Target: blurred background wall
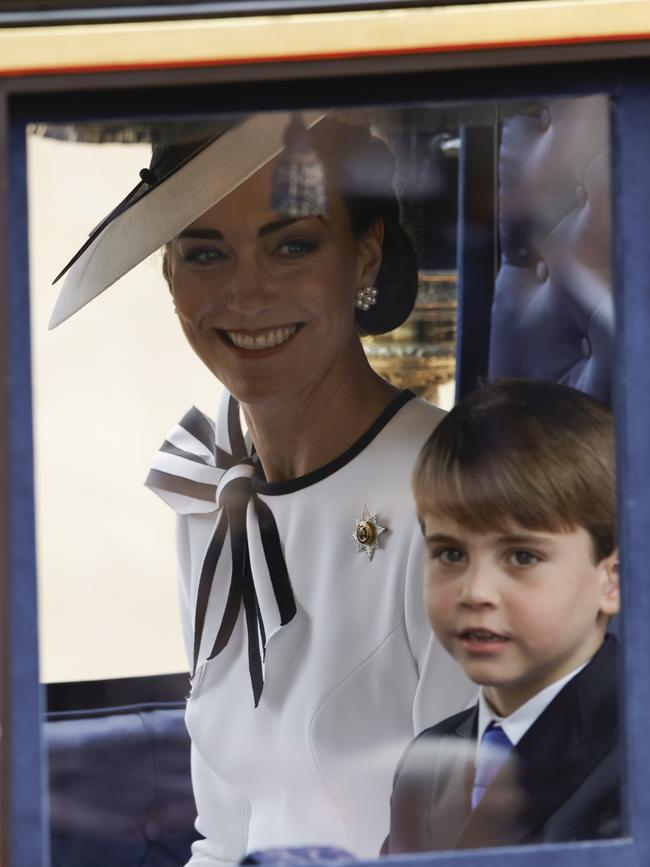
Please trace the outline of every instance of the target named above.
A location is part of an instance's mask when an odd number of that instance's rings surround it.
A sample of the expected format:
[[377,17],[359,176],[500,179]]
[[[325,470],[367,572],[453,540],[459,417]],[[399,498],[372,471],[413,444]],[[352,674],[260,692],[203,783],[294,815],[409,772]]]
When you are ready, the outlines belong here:
[[31,135],[28,140],[33,382],[41,679],[50,682],[140,675],[187,670],[176,605],[173,513],[143,486],[149,462],[170,428],[193,403],[212,416],[216,409],[220,387],[186,344],[175,317],[168,291],[160,273],[161,256],[157,253],[54,332],[48,332],[47,324],[59,287],[50,285],[54,277],[83,242],[88,233],[138,181],[138,170],[149,163],[148,145],[68,143]]

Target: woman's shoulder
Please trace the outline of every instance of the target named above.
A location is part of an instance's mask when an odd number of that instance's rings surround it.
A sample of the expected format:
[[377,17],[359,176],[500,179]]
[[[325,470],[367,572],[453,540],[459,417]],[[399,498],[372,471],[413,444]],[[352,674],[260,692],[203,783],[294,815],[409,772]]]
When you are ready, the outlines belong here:
[[426,401],[418,396],[415,396],[405,405],[410,407],[412,413],[417,417],[422,419],[423,424],[427,424],[435,426],[444,416],[447,412],[439,407]]
[[358,459],[353,463],[362,472],[367,472],[367,463],[381,467],[381,474],[384,479],[391,477],[397,479],[403,476],[409,480],[414,458],[444,415],[444,411],[422,400],[409,391],[402,391],[367,433],[357,443],[349,456]]
[[445,415],[445,411],[408,391],[400,393],[408,396],[405,401],[387,427],[387,432],[404,441],[412,441],[414,445],[421,444],[435,428]]

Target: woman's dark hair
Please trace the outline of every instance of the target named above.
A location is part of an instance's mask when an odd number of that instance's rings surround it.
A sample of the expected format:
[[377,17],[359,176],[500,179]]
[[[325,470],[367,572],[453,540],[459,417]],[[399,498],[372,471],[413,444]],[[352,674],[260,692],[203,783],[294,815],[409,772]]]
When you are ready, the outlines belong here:
[[402,324],[410,314],[415,302],[418,285],[417,259],[413,243],[401,222],[399,202],[394,186],[395,170],[395,157],[383,140],[372,134],[367,124],[352,123],[327,116],[310,131],[314,148],[324,163],[329,183],[341,196],[347,208],[352,230],[356,237],[362,237],[378,219],[383,220],[384,234],[382,252],[382,263],[375,282],[378,292],[377,303],[366,311],[357,309],[356,317],[359,330],[366,334],[381,334],[392,330]]

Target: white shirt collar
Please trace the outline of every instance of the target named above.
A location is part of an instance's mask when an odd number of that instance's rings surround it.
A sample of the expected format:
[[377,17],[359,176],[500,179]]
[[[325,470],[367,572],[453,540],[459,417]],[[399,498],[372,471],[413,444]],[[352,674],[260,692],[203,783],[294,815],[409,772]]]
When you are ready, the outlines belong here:
[[568,682],[580,672],[588,663],[584,663],[564,677],[546,687],[536,694],[507,717],[499,717],[491,707],[484,695],[483,688],[479,690],[478,713],[477,753],[484,731],[492,721],[498,724],[503,730],[512,744],[516,745],[532,725]]

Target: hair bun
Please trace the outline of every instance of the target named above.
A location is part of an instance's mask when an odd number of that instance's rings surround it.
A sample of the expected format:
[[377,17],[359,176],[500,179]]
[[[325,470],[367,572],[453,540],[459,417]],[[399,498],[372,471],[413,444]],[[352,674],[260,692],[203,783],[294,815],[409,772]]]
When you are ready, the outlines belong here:
[[378,300],[368,311],[358,310],[356,316],[360,331],[369,334],[381,334],[392,330],[402,324],[409,316],[414,306],[418,285],[418,270],[414,245],[400,219],[400,208],[395,186],[396,158],[386,142],[372,132],[365,115],[361,124],[359,114],[355,113],[352,122],[340,115],[327,117],[312,130],[312,138],[316,149],[327,168],[328,180],[338,191],[347,207],[352,229],[357,237],[363,235],[376,220],[381,219],[384,225],[384,238],[382,250],[382,262],[376,281]]

